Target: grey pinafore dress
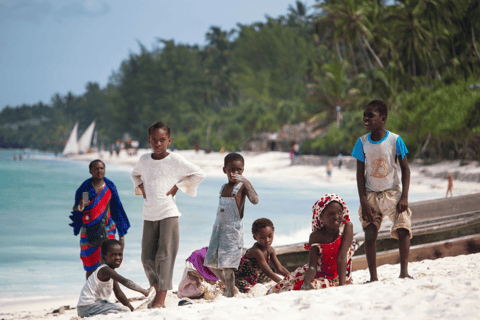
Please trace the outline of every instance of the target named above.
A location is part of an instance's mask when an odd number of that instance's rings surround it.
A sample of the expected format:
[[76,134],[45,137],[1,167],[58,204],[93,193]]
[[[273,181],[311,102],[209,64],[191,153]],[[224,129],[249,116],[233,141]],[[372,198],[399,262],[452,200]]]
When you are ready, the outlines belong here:
[[227,268],[238,268],[242,256],[243,240],[243,225],[235,199],[236,194],[242,185],[241,181],[234,188],[232,192],[232,197],[222,197],[221,195],[225,185],[223,185],[220,191],[220,197],[215,224],[214,225],[204,264],[205,266],[218,269]]

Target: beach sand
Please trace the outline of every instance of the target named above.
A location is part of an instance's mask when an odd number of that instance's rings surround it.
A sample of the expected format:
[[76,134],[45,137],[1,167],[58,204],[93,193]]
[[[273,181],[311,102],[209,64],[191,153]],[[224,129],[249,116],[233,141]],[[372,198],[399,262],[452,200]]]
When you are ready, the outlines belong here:
[[[353,271],[354,285],[317,291],[284,293],[279,295],[265,296],[266,288],[261,285],[256,286],[254,294],[242,295],[229,299],[221,297],[212,302],[196,301],[193,305],[178,307],[178,298],[172,292],[168,293],[166,309],[148,310],[139,310],[133,313],[118,315],[98,316],[102,319],[223,319],[228,318],[233,320],[251,318],[304,319],[310,317],[345,319],[443,319],[451,318],[477,319],[480,312],[479,296],[480,280],[480,253],[411,263],[409,269],[415,280],[398,280],[399,265],[385,265],[378,268],[380,282],[366,285],[362,284],[368,279],[368,270]],[[246,160],[248,176],[284,182],[296,180],[306,182],[313,185],[323,183],[328,179],[325,166],[290,166],[290,154],[282,152],[270,152],[266,153],[242,153]],[[411,178],[410,193],[417,192],[425,193],[447,189],[447,179],[435,176],[447,176],[449,172],[457,172],[457,176],[463,179],[480,174],[480,167],[477,162],[462,166],[460,161],[448,161],[429,166],[421,166],[411,163]],[[67,297],[52,301],[45,297],[39,297],[34,300],[27,300],[23,303],[16,303],[0,311],[0,319],[76,319],[75,307],[78,297]],[[175,151],[199,166],[210,176],[224,176],[222,171],[224,154],[214,152],[207,154],[202,151]],[[107,165],[122,165],[133,167],[142,154],[150,151],[145,149],[139,151],[136,156],[128,156],[123,152],[117,157],[110,157],[106,152],[102,157],[97,153],[78,156],[66,159],[66,161],[89,161],[99,158],[103,159]],[[356,185],[355,170],[344,168],[334,168],[332,176],[328,181],[340,184]],[[480,192],[480,181],[454,180],[453,196]],[[124,289],[128,298],[141,297],[138,293]],[[131,302],[135,307],[141,304],[142,300]]]
[[[398,279],[399,265],[386,265],[378,267],[379,281],[371,284],[362,284],[369,278],[366,270],[352,272],[354,284],[346,286],[313,291],[301,291],[262,296],[266,290],[263,285],[258,285],[254,288],[257,293],[256,297],[241,294],[234,298],[219,297],[212,302],[196,301],[192,305],[177,307],[179,299],[169,292],[166,309],[138,310],[134,312],[117,315],[102,315],[94,317],[100,319],[136,319],[140,320],[161,319],[229,319],[233,320],[254,319],[305,319],[309,318],[338,319],[477,319],[480,312],[480,274],[478,270],[480,266],[480,253],[411,263],[408,269],[415,280]],[[0,312],[0,319],[77,319],[76,310],[65,310],[61,313],[51,313],[62,305],[58,300],[58,304],[44,305],[41,310],[32,311]],[[141,304],[138,300],[133,306]]]
[[[319,185],[329,181],[336,184],[343,184],[356,185],[356,175],[354,169],[349,169],[344,166],[340,169],[334,166],[331,178],[327,177],[326,166],[292,166],[289,152],[268,152],[264,153],[242,152],[246,163],[245,176],[286,182],[294,180],[303,181],[313,185]],[[448,180],[448,172],[459,178],[453,181],[453,195],[455,196],[480,192],[480,163],[475,161],[465,166],[460,160],[455,161],[445,161],[432,165],[420,165],[415,162],[410,162],[411,180],[409,193],[420,193],[437,192],[441,190],[447,190]],[[176,150],[173,152],[178,153],[188,160],[202,168],[208,176],[223,177],[223,160],[226,154],[216,152],[206,153],[201,149],[198,153],[192,150]],[[110,157],[109,153],[95,153],[81,155],[65,159],[69,161],[90,161],[100,158],[107,164],[123,165],[131,167],[135,165],[142,154],[151,152],[151,149],[140,149],[136,156],[128,156],[124,150],[117,156]],[[344,156],[344,161],[350,157]]]

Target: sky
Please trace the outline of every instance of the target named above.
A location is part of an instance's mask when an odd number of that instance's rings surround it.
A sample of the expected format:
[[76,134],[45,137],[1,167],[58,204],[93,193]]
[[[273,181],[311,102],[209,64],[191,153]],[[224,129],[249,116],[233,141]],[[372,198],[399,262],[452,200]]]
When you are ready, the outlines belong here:
[[[227,31],[236,27],[237,23],[248,24],[258,21],[265,21],[265,15],[276,17],[287,14],[289,5],[295,6],[295,0],[82,0],[0,0],[0,110],[8,105],[12,107],[41,102],[49,104],[53,95],[57,93],[64,95],[70,92],[78,96],[85,92],[85,85],[89,82],[97,82],[103,88],[114,71],[118,71],[122,61],[128,58],[130,53],[139,53],[139,41],[148,49],[152,49],[158,43],[157,38],[172,39],[177,43],[205,45],[205,35],[211,26],[218,26]],[[316,0],[303,0],[302,2],[311,7]]]

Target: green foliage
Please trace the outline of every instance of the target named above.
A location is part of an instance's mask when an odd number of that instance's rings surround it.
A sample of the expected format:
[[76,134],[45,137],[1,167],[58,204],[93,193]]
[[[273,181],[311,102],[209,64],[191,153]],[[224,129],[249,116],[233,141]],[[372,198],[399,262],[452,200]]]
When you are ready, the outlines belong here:
[[[100,143],[110,144],[127,133],[143,147],[147,147],[146,130],[149,125],[160,120],[171,126],[174,145],[180,149],[192,148],[198,144],[201,148],[238,150],[252,134],[260,132],[276,132],[285,124],[293,124],[309,119],[309,124],[315,124],[325,133],[302,144],[302,152],[336,155],[340,152],[349,154],[357,138],[365,133],[362,122],[362,112],[368,100],[383,99],[389,107],[388,129],[401,135],[411,153],[441,157],[453,150],[457,158],[480,157],[480,91],[470,89],[470,85],[480,81],[480,54],[478,50],[480,30],[480,8],[475,0],[399,0],[387,6],[385,1],[345,0],[319,0],[315,7],[323,9],[314,12],[300,1],[292,2],[285,15],[238,27],[229,31],[213,26],[206,32],[206,46],[177,44],[173,41],[159,40],[158,45],[149,50],[139,43],[139,52],[130,54],[113,74],[105,89],[92,82],[87,83],[83,95],[53,95],[50,105],[39,104],[14,108],[6,107],[0,113],[0,144],[4,146],[22,146],[43,149],[61,149],[74,125],[78,120],[80,133],[95,119]],[[342,107],[343,120],[340,128],[335,125],[337,105]]]

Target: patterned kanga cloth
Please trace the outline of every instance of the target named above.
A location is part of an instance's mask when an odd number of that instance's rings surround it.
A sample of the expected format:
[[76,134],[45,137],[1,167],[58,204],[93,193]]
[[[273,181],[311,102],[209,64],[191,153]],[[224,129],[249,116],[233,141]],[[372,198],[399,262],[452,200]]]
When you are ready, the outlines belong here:
[[[259,281],[260,276],[264,274],[255,258],[248,259],[245,254],[242,258],[239,265],[238,270],[235,271],[235,284],[241,293],[248,293],[252,287],[256,285]],[[267,250],[267,265],[270,261],[270,254]]]

